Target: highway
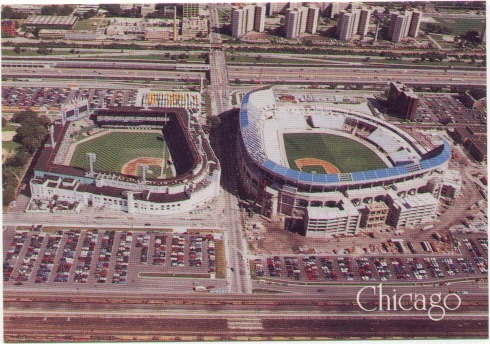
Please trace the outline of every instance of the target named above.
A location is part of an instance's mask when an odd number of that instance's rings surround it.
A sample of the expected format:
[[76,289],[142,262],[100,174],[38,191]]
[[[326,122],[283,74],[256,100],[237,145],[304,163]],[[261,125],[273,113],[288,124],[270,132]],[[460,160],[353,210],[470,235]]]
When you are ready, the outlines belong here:
[[396,81],[413,84],[445,84],[486,85],[486,73],[483,71],[465,71],[449,70],[447,71],[434,69],[430,71],[422,69],[401,70],[360,68],[359,69],[336,67],[308,67],[300,68],[260,66],[228,66],[228,75],[231,80],[237,79],[247,81],[254,80],[264,82],[360,82],[383,82]]
[[93,69],[65,68],[59,69],[24,67],[3,67],[2,72],[3,76],[10,77],[45,78],[66,78],[89,79],[101,79],[124,80],[139,80],[143,79],[158,80],[185,80],[200,81],[201,75],[205,77],[204,72],[172,71],[162,71],[156,75],[156,72],[151,70],[141,70]]

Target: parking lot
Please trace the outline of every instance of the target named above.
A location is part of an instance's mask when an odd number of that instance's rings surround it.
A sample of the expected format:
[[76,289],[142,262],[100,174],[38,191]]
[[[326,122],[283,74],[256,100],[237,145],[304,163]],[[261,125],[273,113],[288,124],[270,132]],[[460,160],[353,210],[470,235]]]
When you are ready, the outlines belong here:
[[47,109],[54,108],[59,108],[62,104],[78,97],[87,98],[91,109],[98,108],[102,108],[110,106],[134,106],[137,90],[119,90],[103,88],[61,88],[39,87],[12,87],[2,86],[2,106],[25,108],[36,108],[46,107]]
[[486,113],[482,111],[471,109],[465,106],[456,98],[450,95],[419,95],[419,105],[416,113],[415,120],[419,122],[438,122],[447,124],[448,123],[481,124],[486,124]]
[[[23,285],[45,284],[51,286],[95,286],[99,287],[121,285],[143,285],[147,282],[159,280],[176,281],[165,277],[179,277],[194,278],[209,284],[216,271],[216,259],[215,242],[222,239],[219,234],[201,233],[175,233],[170,230],[163,232],[154,231],[140,232],[87,229],[72,229],[44,232],[40,225],[29,230],[7,231],[4,237],[4,285],[18,286]],[[225,280],[215,280],[218,286],[224,284]]]
[[482,238],[456,240],[459,244],[458,249],[459,254],[448,255],[444,254],[436,254],[432,251],[419,252],[423,254],[413,254],[408,250],[403,254],[393,254],[381,256],[341,256],[307,255],[274,256],[252,259],[250,263],[252,276],[259,280],[263,278],[295,282],[319,282],[348,281],[359,282],[392,281],[428,281],[446,278],[486,277],[488,266],[486,251],[487,239]]

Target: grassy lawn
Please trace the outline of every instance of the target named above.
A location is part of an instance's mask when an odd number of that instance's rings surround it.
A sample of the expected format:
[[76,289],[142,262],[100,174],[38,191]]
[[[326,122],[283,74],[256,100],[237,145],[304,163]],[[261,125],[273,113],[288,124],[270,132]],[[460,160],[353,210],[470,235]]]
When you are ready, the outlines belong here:
[[216,265],[216,278],[221,279],[227,278],[226,277],[226,262],[225,253],[224,242],[221,240],[215,240]]
[[24,51],[18,54],[13,51],[13,49],[7,48],[3,48],[2,51],[2,55],[5,56],[36,56],[41,57],[45,56],[62,55],[69,55],[75,57],[78,55],[94,53],[94,51],[84,51],[80,49],[80,53],[75,54],[71,54],[70,55],[69,50],[58,50],[55,48],[52,50],[54,51],[47,55],[41,55],[36,53],[37,49]]
[[[447,27],[452,29],[452,35],[460,35],[464,34],[468,31],[474,30],[480,32],[485,24],[485,19],[463,18],[465,19],[459,18],[446,18],[436,17],[435,19],[443,26]],[[421,26],[422,29],[426,27],[423,23]]]
[[[44,56],[46,55],[41,55],[36,53],[36,50],[29,50],[22,52],[18,54],[13,51],[13,49],[9,49],[5,48],[6,49],[2,49],[2,55],[5,56]],[[61,51],[53,50],[53,52],[47,55],[68,55],[70,51]]]
[[99,20],[94,20],[89,19],[85,20],[80,20],[74,25],[73,29],[76,30],[82,30],[95,31],[99,22]]
[[[437,61],[431,62],[427,60],[422,62],[404,59],[400,60],[392,60],[381,58],[373,58],[368,62],[363,61],[366,57],[339,57],[331,56],[327,57],[320,55],[316,57],[300,59],[289,59],[277,57],[273,58],[264,57],[258,61],[252,56],[247,56],[233,55],[231,56],[227,56],[227,63],[231,65],[239,65],[243,63],[248,63],[256,65],[266,64],[289,65],[319,65],[332,66],[336,62],[353,62],[362,63],[368,66],[373,64],[402,65],[413,66],[413,68],[424,66],[446,66],[450,65],[457,66],[468,66],[468,63],[464,62],[458,62],[454,61],[448,62],[443,62]],[[454,44],[443,41],[441,36],[437,41],[445,48],[453,48]],[[435,38],[436,35],[431,35]]]
[[[299,170],[295,162],[296,159],[307,158],[317,158],[328,162],[334,165],[343,173],[379,169],[387,167],[385,163],[372,151],[367,147],[356,141],[345,137],[328,134],[317,134],[313,133],[309,134],[300,133],[296,134],[284,134],[284,143],[289,164],[292,169]],[[322,168],[317,168],[316,173],[325,173]],[[305,172],[312,172],[311,168],[307,171],[305,168]]]
[[449,42],[444,40],[443,37],[445,35],[435,34],[431,34],[429,35],[443,47],[441,48],[455,48],[456,46],[457,45],[453,42]]
[[2,148],[8,151],[9,152],[13,152],[20,148],[22,145],[18,143],[11,141],[6,141],[2,142]]
[[85,154],[91,152],[96,154],[96,161],[93,168],[97,171],[107,171],[120,172],[123,165],[132,160],[141,157],[146,157],[163,158],[164,152],[168,150],[165,142],[161,140],[162,134],[150,133],[110,132],[110,133],[78,145],[72,158],[70,165],[85,169],[89,169],[88,159]]
[[16,131],[20,126],[21,125],[17,125],[10,123],[6,124],[8,125],[2,126],[2,131]]

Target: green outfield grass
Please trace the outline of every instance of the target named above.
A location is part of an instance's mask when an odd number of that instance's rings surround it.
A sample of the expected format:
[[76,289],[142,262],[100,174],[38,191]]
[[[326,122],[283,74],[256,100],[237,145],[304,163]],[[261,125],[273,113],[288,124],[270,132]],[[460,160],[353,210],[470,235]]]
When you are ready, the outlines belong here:
[[76,148],[70,164],[71,166],[80,167],[88,170],[89,166],[86,154],[90,152],[96,154],[96,160],[94,167],[94,171],[107,171],[120,172],[123,165],[132,160],[137,158],[144,157],[164,158],[169,156],[168,149],[165,141],[161,140],[162,134],[138,132],[111,132],[107,134],[79,144]]
[[[315,158],[324,160],[334,165],[343,173],[377,169],[388,167],[377,154],[364,145],[354,140],[345,137],[329,134],[319,134],[313,133],[309,134],[299,133],[297,134],[284,134],[284,140],[285,148],[290,168],[300,170],[295,163],[295,159],[308,158]],[[303,167],[303,172],[308,172],[325,173],[322,167],[318,166]]]

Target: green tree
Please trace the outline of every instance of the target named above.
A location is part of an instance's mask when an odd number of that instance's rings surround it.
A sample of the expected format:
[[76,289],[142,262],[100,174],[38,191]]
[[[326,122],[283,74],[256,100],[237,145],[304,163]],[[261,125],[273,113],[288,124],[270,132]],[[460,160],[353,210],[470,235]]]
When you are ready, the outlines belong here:
[[27,118],[35,116],[38,116],[37,112],[33,111],[28,109],[14,114],[12,118],[12,121],[16,123],[22,124]]
[[27,18],[29,14],[25,13],[18,12],[14,10],[9,6],[3,6],[1,11],[1,15],[2,19],[23,19]]
[[30,155],[28,151],[24,149],[21,149],[14,155],[10,157],[6,160],[5,165],[15,167],[21,167],[25,165],[28,161],[30,157]]
[[3,189],[3,201],[2,199],[3,206],[7,206],[11,204],[11,202],[15,200],[16,194],[16,187],[12,185],[6,185],[8,186]]
[[49,55],[50,53],[50,51],[47,47],[43,46],[39,46],[38,50],[36,52],[37,54],[44,55]]
[[97,12],[96,11],[92,9],[93,10],[90,10],[83,14],[83,19],[87,19],[91,18],[95,16]]
[[21,52],[21,48],[18,46],[16,46],[13,50],[16,54],[20,54]]

